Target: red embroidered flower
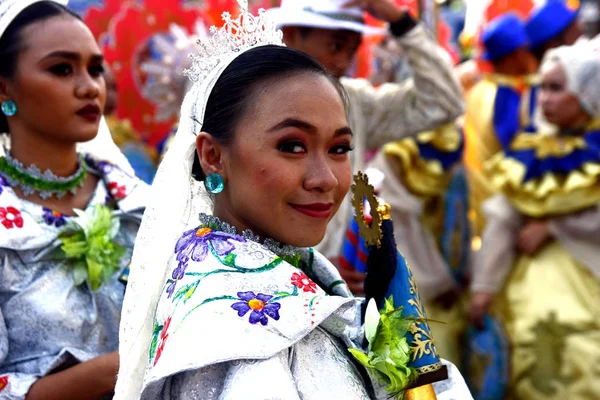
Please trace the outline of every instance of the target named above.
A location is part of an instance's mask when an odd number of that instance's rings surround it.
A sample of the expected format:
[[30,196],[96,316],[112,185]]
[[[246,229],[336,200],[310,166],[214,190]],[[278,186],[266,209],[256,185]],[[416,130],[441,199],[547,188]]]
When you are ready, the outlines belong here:
[[109,191],[111,196],[115,199],[119,200],[124,198],[127,194],[126,187],[122,186],[115,182],[111,182],[108,186]]
[[4,208],[0,207],[0,223],[7,229],[11,229],[16,227],[18,228],[22,228],[24,223],[23,219],[19,211],[13,207],[8,207]]
[[169,335],[167,332],[171,322],[171,317],[169,317],[165,322],[161,332],[160,335],[160,343],[158,347],[154,361],[154,365],[156,365],[162,354],[165,345]]
[[3,391],[8,385],[8,376],[4,376],[0,377],[0,391]]
[[291,283],[299,289],[301,289],[306,292],[316,293],[317,286],[307,275],[302,272],[297,272],[292,275],[291,279]]

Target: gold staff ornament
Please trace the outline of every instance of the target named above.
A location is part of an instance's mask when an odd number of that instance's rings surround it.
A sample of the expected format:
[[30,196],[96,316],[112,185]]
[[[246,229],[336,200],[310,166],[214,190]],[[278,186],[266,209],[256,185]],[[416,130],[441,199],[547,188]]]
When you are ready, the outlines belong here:
[[[353,195],[352,199],[355,215],[354,217],[359,227],[359,234],[364,239],[367,246],[375,246],[380,247],[383,234],[381,226],[384,219],[389,219],[390,215],[390,207],[386,204],[380,205],[379,201],[376,195],[373,186],[369,184],[368,176],[362,172],[358,172],[354,177],[354,183],[352,186],[352,191]],[[370,206],[370,215],[372,219],[370,224],[366,219],[364,213],[364,200],[366,199]]]

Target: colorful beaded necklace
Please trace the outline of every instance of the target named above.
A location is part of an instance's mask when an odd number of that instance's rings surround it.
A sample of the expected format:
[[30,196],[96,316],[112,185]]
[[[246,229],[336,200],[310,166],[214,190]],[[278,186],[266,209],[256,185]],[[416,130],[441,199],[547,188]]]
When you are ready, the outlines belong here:
[[13,158],[7,149],[4,149],[6,155],[0,158],[0,172],[5,178],[8,184],[12,187],[19,187],[25,196],[30,196],[34,194],[38,194],[40,198],[45,199],[55,196],[58,200],[69,193],[75,195],[78,189],[82,187],[88,174],[88,168],[83,158],[83,156],[79,155],[78,167],[75,173],[67,177],[61,177],[57,176],[49,170],[42,173],[40,169],[34,164],[26,167],[19,161]]

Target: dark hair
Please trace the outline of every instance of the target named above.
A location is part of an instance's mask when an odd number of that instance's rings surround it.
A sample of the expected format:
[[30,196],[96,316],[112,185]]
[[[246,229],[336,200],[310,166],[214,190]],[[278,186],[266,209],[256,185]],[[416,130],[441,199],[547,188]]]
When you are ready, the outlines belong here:
[[[13,77],[17,69],[18,59],[19,55],[24,49],[22,31],[27,27],[33,24],[50,18],[55,16],[68,15],[81,20],[79,16],[61,4],[49,1],[43,1],[33,4],[23,9],[10,24],[0,38],[0,77],[9,78]],[[8,132],[8,124],[5,116],[0,113],[0,132]]]
[[[286,78],[296,74],[313,73],[321,75],[329,79],[341,96],[345,106],[347,106],[347,95],[339,81],[329,74],[323,66],[311,57],[297,50],[280,46],[268,45],[252,49],[239,56],[226,68],[217,81],[207,101],[202,131],[209,133],[219,142],[227,144],[232,140],[232,136],[239,122],[247,111],[254,98],[255,89],[277,79]],[[200,165],[198,156],[196,153],[192,174],[195,179],[201,181],[206,177]]]

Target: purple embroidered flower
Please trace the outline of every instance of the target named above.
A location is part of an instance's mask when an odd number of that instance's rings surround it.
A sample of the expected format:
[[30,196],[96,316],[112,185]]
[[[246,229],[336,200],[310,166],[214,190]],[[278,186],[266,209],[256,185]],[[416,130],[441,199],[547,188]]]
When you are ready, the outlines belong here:
[[204,261],[208,254],[211,247],[218,256],[227,256],[236,248],[232,242],[246,242],[245,238],[222,232],[215,231],[206,227],[200,227],[195,229],[185,232],[176,245],[175,252],[177,255],[178,266],[173,271],[166,290],[169,298],[173,296],[178,281],[182,279],[185,275],[189,260],[200,262]]
[[255,293],[250,291],[251,292],[240,292],[237,294],[240,300],[243,300],[232,305],[231,308],[237,311],[239,317],[244,317],[251,309],[252,311],[248,320],[252,324],[260,323],[265,327],[268,323],[268,317],[269,317],[276,321],[280,319],[279,311],[281,307],[281,304],[276,302],[270,302],[274,297],[270,295],[260,294],[256,295]]
[[167,288],[168,298],[170,298],[173,296],[178,280],[182,280],[185,275],[185,272],[187,268],[188,264],[186,263],[179,263],[178,267],[173,270],[172,275],[172,282],[170,282]]
[[58,228],[63,227],[66,223],[66,219],[64,215],[56,211],[47,208],[43,208],[43,218],[46,224],[50,226],[54,226]]
[[215,231],[206,227],[201,227],[185,232],[176,245],[175,252],[177,256],[176,258],[180,265],[186,264],[190,259],[197,262],[202,262],[207,256],[210,250],[209,245],[213,248],[215,252],[218,256],[226,256],[236,248],[232,242],[236,242],[240,243],[245,242],[244,238],[227,233]]

